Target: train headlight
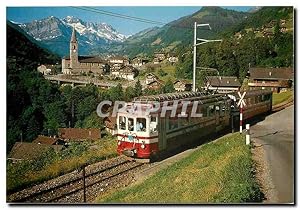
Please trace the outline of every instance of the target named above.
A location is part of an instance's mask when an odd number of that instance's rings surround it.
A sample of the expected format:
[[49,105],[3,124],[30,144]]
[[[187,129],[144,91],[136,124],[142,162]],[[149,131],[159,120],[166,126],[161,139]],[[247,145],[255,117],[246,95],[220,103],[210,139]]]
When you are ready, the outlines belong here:
[[145,149],[145,142],[142,142],[141,147],[143,149]]

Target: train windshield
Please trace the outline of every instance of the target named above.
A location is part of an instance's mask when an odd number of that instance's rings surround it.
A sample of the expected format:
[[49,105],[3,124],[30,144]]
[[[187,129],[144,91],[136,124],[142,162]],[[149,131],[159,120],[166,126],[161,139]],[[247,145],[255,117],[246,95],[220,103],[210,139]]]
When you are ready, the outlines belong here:
[[128,118],[128,130],[130,131],[134,131],[134,119],[132,118]]
[[146,130],[146,119],[144,118],[137,118],[136,121],[136,131],[141,132],[145,132]]
[[122,130],[126,130],[126,117],[122,116],[119,116],[119,129]]

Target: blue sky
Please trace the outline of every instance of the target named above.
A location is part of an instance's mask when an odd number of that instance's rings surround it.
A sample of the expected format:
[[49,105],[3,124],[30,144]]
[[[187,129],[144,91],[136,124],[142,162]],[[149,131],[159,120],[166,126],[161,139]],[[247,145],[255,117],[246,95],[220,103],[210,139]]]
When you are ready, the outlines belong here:
[[[31,21],[53,16],[60,18],[64,18],[68,15],[78,17],[84,21],[99,22],[103,22],[107,23],[111,25],[122,34],[129,35],[136,33],[144,29],[151,27],[156,25],[133,21],[105,15],[70,7],[7,7],[7,19],[10,20],[22,23],[31,22]],[[158,7],[151,6],[133,7],[126,6],[128,7],[95,7],[98,9],[131,16],[167,23],[171,21],[175,20],[183,16],[189,15],[201,9],[201,6],[193,6],[185,7],[181,6],[165,7],[160,6]],[[247,11],[252,7],[248,6],[241,6],[229,7],[225,7],[226,8],[235,10],[240,11]]]

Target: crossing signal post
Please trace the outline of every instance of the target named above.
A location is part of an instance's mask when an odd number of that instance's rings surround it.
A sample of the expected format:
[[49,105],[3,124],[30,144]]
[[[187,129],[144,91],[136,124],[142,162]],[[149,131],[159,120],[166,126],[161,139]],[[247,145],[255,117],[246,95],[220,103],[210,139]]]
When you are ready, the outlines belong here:
[[246,93],[245,91],[242,95],[239,91],[238,94],[240,98],[239,101],[237,105],[239,106],[240,110],[240,134],[242,134],[243,126],[243,107],[247,106],[246,105],[244,98],[246,94]]

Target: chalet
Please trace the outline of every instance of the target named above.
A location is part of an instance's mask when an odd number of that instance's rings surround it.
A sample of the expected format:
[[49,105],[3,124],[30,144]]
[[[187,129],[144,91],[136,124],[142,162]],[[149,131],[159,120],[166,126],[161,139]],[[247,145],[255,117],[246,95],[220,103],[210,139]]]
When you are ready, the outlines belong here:
[[131,63],[133,67],[134,66],[137,67],[142,66],[149,62],[149,60],[145,58],[135,57],[137,58],[132,59]]
[[146,84],[146,87],[145,88],[152,90],[159,90],[164,86],[164,82],[161,80],[156,80],[150,83]]
[[134,80],[134,79],[138,74],[138,70],[131,66],[125,66],[119,69],[112,69],[111,71],[111,75],[117,78],[122,78],[128,80]]
[[[155,52],[154,54],[154,58],[156,62],[160,62],[166,59],[166,54],[163,52]],[[154,60],[153,61],[154,63]]]
[[10,152],[8,156],[8,159],[10,159],[14,161],[25,160],[33,160],[38,158],[42,155],[48,151],[53,150],[57,152],[61,151],[64,147],[63,145],[56,145],[40,144],[25,142],[16,142]]
[[169,53],[168,56],[167,60],[172,64],[173,64],[178,62],[178,57],[173,53]]
[[178,80],[174,82],[174,86],[175,90],[179,92],[186,91],[191,91],[192,87],[192,83],[188,81],[182,80]]
[[248,86],[252,89],[269,89],[273,91],[274,92],[280,92],[292,87],[293,80],[294,76],[294,73],[293,68],[250,68],[249,72],[250,74],[250,82],[249,80]]
[[114,117],[108,116],[110,117],[106,117],[103,119],[105,126],[106,131],[107,131],[113,135],[116,135],[117,134],[116,123],[116,117]]
[[215,91],[219,93],[227,93],[235,91],[237,91],[240,89],[241,85],[237,77],[231,76],[208,76],[207,79],[206,87],[203,87],[207,90],[211,90]]
[[150,83],[155,81],[159,79],[156,75],[152,73],[148,73],[147,75],[146,73],[145,80],[146,85],[150,84]]

